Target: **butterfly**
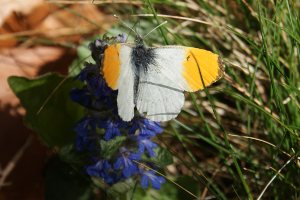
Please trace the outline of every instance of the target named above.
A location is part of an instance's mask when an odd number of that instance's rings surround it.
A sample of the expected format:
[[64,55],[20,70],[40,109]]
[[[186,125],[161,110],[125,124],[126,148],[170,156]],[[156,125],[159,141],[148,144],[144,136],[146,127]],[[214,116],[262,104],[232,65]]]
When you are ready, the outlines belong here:
[[224,70],[220,57],[218,55],[206,50],[190,47],[174,45],[157,47],[147,47],[142,40],[146,37],[140,37],[138,33],[134,44],[128,43],[117,43],[108,45],[104,52],[102,67],[104,79],[109,87],[114,90],[118,90],[117,103],[119,116],[125,121],[129,121],[134,117],[135,109],[142,115],[147,118],[154,121],[167,121],[177,117],[183,107],[185,98],[184,91],[193,92],[200,90],[212,84],[222,77]]

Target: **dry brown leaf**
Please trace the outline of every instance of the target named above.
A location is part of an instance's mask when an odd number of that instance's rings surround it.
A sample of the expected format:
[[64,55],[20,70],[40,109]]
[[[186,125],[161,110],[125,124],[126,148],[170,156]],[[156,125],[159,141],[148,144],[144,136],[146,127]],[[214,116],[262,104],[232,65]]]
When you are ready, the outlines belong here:
[[[0,51],[0,87],[0,110],[1,110],[8,105],[10,105],[12,110],[10,110],[11,114],[16,114],[16,112],[20,114],[25,113],[18,108],[19,101],[12,92],[8,85],[7,80],[8,77],[13,75],[18,76],[34,77],[42,72],[50,70],[42,69],[50,63],[54,62],[58,60],[66,54],[65,49],[57,47],[47,47],[40,46],[32,48],[23,48],[7,49]],[[57,66],[62,67],[66,67],[66,65]],[[65,62],[70,64],[70,61]],[[14,110],[15,107],[19,110]],[[69,58],[70,56],[66,57]]]
[[[107,20],[97,8],[96,6],[87,4],[85,5],[80,5],[76,4],[63,7],[56,4],[46,3],[42,3],[31,9],[31,12],[25,14],[22,12],[11,12],[9,16],[5,20],[0,28],[0,47],[12,47],[21,42],[20,40],[21,36],[29,38],[35,36],[54,42],[60,41],[69,42],[77,42],[84,36],[97,33],[103,29],[107,28],[111,20]],[[112,17],[108,18],[112,20]]]
[[[36,7],[37,6],[42,3],[42,0],[30,0],[26,1],[20,0],[0,0],[0,34],[5,35],[21,31],[27,30],[31,27],[27,20],[25,16],[32,12],[34,13],[36,12],[33,12]],[[17,40],[15,38],[11,37],[12,38],[4,39],[0,40],[0,47],[11,47],[16,45],[17,44]]]
[[0,0],[0,27],[8,16],[13,12],[19,12],[25,14],[25,15],[31,12],[35,7],[43,2],[43,0]]

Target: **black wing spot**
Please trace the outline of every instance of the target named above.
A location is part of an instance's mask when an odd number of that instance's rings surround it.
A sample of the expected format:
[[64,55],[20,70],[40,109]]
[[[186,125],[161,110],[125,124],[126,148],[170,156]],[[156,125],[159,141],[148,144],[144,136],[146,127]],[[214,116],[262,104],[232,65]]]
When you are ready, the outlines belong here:
[[188,55],[186,59],[187,59],[188,62],[190,58],[190,55]]

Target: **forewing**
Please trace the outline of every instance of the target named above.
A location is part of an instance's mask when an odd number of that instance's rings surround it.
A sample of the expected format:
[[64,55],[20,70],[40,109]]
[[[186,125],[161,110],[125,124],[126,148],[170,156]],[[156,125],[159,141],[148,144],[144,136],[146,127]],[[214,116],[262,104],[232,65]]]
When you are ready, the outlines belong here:
[[134,77],[135,77],[132,64],[130,62],[132,47],[124,44],[115,44],[108,47],[104,52],[103,73],[104,77],[109,87],[115,90],[118,89],[117,103],[119,116],[125,121],[129,121],[133,118],[134,114]]
[[[157,64],[160,68],[161,73],[170,79],[174,78],[170,81],[177,82],[178,87],[186,91],[192,92],[203,89],[203,88],[208,86],[215,82],[223,76],[224,70],[222,65],[221,60],[218,55],[206,50],[196,48],[180,46],[165,46],[163,47],[155,48],[155,53],[157,56]],[[169,75],[172,74],[172,76]]]
[[120,53],[122,46],[121,44],[114,44],[107,47],[104,52],[103,67],[103,75],[106,82],[109,87],[114,90],[118,89],[118,83],[121,71],[121,60]]

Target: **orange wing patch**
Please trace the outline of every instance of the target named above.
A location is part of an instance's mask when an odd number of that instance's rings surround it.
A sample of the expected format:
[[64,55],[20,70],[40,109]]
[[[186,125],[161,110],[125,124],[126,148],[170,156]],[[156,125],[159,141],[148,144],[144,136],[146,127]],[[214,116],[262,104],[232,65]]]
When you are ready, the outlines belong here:
[[121,45],[119,44],[109,45],[105,50],[104,55],[103,68],[103,72],[104,78],[109,87],[115,90],[118,88],[118,81],[120,73],[120,57],[119,59],[120,49]]
[[[184,68],[182,74],[190,88],[190,91],[196,91],[208,86],[220,79],[224,72],[224,69],[222,65],[221,60],[218,55],[206,50],[196,48],[192,48],[188,47],[190,48],[186,48],[186,55],[185,59],[183,63]],[[204,87],[203,85],[204,82]]]

